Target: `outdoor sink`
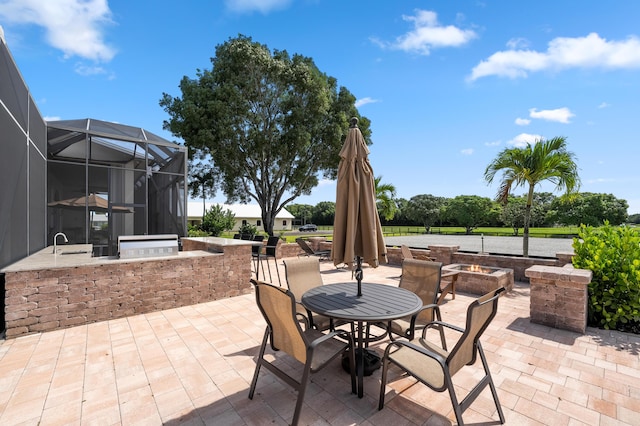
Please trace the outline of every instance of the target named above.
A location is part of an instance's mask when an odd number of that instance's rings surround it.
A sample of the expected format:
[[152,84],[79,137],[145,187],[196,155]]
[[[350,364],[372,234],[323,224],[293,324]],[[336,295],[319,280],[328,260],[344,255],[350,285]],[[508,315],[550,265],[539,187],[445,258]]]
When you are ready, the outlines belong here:
[[63,251],[58,254],[64,255],[79,254],[85,254],[90,252],[86,250],[70,250],[68,251]]

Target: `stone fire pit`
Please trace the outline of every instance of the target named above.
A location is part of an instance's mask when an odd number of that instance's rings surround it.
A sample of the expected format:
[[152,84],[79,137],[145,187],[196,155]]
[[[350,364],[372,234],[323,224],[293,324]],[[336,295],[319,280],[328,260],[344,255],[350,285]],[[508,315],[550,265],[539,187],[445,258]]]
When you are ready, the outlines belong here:
[[513,289],[514,281],[514,274],[513,269],[492,267],[478,265],[462,264],[450,264],[442,266],[443,271],[460,271],[456,285],[456,290],[463,292],[482,295],[500,287],[505,287],[507,293]]

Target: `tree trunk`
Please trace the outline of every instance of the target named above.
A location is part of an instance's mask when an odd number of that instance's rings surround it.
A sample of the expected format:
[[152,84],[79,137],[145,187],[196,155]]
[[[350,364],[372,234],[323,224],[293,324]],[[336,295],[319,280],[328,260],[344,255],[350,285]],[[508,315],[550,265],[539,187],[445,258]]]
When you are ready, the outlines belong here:
[[534,189],[534,185],[530,183],[530,186],[527,199],[527,203],[525,209],[524,219],[523,236],[523,256],[528,258],[529,240],[529,226],[531,214],[531,208],[533,200]]

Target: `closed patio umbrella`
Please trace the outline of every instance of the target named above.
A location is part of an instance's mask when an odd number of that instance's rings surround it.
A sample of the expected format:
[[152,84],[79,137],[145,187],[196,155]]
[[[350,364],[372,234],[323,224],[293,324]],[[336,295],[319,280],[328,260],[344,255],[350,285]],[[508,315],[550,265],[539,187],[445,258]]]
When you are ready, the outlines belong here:
[[368,158],[369,151],[361,132],[357,126],[358,119],[354,117],[351,121],[350,129],[340,153],[341,158],[338,169],[338,173],[332,251],[331,255],[334,265],[346,264],[351,268],[356,267],[355,275],[358,285],[358,296],[362,295],[361,283],[362,279],[362,260],[375,268],[382,261],[386,262],[386,250],[380,221],[376,205],[374,174]]

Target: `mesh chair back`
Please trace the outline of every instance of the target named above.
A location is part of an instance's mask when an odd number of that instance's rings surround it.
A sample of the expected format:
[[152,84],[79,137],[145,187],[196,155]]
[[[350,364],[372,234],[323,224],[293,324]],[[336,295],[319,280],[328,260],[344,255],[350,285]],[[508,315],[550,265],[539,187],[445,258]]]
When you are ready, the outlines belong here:
[[267,241],[266,248],[265,252],[266,256],[276,257],[276,252],[277,246],[280,240],[280,237],[276,236],[270,236]]
[[503,286],[482,296],[470,304],[467,310],[466,325],[464,333],[450,352],[447,361],[449,368],[450,374],[453,375],[465,365],[470,365],[475,362],[477,352],[476,348],[479,339],[497,313],[498,303],[498,299],[501,292],[505,291]]
[[306,254],[310,255],[314,255],[315,253],[314,251],[304,239],[300,238],[296,238],[296,242],[303,250]]
[[[422,301],[423,305],[435,304],[437,300],[438,291],[440,284],[440,279],[442,263],[436,262],[413,259],[405,259],[402,264],[402,275],[400,280],[399,287],[409,290],[419,296]],[[422,312],[418,317],[419,321],[424,323],[432,321],[434,317],[434,310],[430,309]]]
[[296,297],[299,300],[306,291],[318,286],[323,285],[322,277],[320,272],[319,259],[316,257],[303,257],[299,258],[290,258],[283,260],[285,267],[285,273],[287,284],[289,289]]
[[274,349],[283,351],[301,362],[305,364],[307,355],[307,344],[303,336],[303,333],[296,318],[296,313],[295,302],[293,294],[289,291],[280,287],[276,287],[268,283],[254,280],[256,299],[257,304],[262,314],[270,329],[271,337],[271,344]]
[[[260,246],[252,246],[252,254],[257,255],[260,253]],[[253,239],[253,241],[261,242],[264,240],[264,236],[260,235],[255,235]]]

